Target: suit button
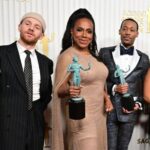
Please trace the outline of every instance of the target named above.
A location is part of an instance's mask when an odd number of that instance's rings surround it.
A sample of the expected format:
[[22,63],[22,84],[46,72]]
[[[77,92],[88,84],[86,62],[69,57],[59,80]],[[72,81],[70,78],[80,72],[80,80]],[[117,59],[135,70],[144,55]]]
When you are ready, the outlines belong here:
[[10,85],[6,85],[6,88],[10,88]]

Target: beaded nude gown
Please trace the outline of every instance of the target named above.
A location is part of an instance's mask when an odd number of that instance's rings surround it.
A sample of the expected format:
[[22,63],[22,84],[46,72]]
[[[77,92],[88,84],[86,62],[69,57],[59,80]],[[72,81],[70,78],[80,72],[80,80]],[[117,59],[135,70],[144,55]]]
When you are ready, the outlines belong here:
[[[104,88],[106,80],[108,73],[106,66],[101,62],[97,61],[92,55],[83,55],[77,50],[73,47],[70,47],[64,52],[59,56],[57,63],[55,75],[54,92],[52,110],[52,150],[107,150],[107,139],[106,118],[106,114],[104,108]],[[79,64],[81,64],[84,68],[88,68],[88,63],[92,64],[91,65],[91,69],[87,71],[80,71],[81,79],[81,84],[82,88],[81,91],[81,95],[85,100],[85,106],[86,116],[84,119],[78,120],[69,119],[68,114],[68,104],[66,103],[66,99],[62,99],[58,98],[57,93],[58,88],[62,84],[65,79],[67,75],[67,71],[68,65],[72,63],[72,58],[76,55],[79,60]]]

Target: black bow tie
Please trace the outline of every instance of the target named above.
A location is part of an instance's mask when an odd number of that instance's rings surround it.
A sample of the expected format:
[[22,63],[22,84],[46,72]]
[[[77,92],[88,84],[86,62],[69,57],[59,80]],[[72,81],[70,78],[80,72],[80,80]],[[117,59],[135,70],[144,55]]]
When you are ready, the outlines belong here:
[[128,54],[129,55],[133,55],[134,47],[133,46],[127,49],[126,49],[122,46],[120,46],[120,55]]

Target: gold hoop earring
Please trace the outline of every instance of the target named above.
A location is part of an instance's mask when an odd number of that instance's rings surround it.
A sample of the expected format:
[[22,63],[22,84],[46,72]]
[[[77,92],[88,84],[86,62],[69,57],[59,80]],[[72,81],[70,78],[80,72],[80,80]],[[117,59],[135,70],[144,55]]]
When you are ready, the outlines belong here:
[[90,46],[90,50],[92,50],[92,46],[93,46],[91,41]]

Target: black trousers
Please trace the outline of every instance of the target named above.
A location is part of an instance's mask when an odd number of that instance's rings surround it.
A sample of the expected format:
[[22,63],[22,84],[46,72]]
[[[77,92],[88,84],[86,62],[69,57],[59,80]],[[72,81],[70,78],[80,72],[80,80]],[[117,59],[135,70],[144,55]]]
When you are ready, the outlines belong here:
[[117,121],[111,122],[111,121],[107,123],[108,140],[108,150],[128,150],[128,146],[131,139],[131,138],[133,131],[135,123],[133,122],[121,122]]
[[27,126],[26,141],[26,145],[25,150],[43,150],[44,140],[44,120],[43,111],[41,107],[41,103],[39,99],[38,101],[34,101],[32,107],[32,109],[28,111],[28,119]]

